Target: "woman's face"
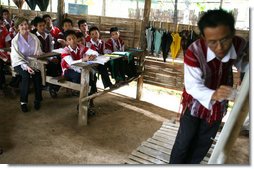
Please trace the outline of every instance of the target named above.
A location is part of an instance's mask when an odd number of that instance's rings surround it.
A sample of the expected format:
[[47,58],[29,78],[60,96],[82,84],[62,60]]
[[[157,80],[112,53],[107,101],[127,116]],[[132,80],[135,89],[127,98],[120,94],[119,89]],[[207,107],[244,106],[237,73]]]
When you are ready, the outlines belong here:
[[22,23],[18,25],[18,29],[21,34],[23,34],[29,31],[29,26],[27,22],[28,21],[23,21]]

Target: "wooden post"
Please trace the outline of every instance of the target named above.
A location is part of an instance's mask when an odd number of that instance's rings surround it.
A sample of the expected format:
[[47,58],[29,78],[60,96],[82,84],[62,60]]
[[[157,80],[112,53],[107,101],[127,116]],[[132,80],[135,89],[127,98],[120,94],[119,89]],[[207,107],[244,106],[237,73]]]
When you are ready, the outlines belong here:
[[102,16],[106,16],[106,0],[103,0],[102,9]]
[[224,164],[226,161],[232,148],[234,143],[236,140],[238,136],[243,123],[249,111],[249,69],[245,74],[240,90],[233,107],[227,120],[222,130],[214,149],[209,160],[208,164]]
[[62,24],[61,26],[63,18],[64,10],[64,0],[58,0],[58,10],[57,15],[58,23],[58,27],[61,28],[62,26]]
[[88,68],[82,68],[81,77],[81,86],[80,90],[79,105],[78,123],[79,126],[82,126],[87,125],[88,111],[88,101],[83,99],[88,96],[89,84],[89,75],[90,69]]
[[220,0],[220,4],[219,8],[222,8],[223,0]]
[[[149,19],[151,7],[151,0],[147,0],[145,1],[144,10],[143,19],[141,29],[141,34],[140,38],[141,38],[140,42],[141,44],[139,45],[144,52],[143,52],[141,61],[140,63],[143,71],[144,65],[143,60],[144,60],[147,53],[146,48],[146,40],[145,33],[146,27],[147,27],[149,23]],[[137,90],[136,99],[139,100],[140,100],[142,96],[143,82],[143,74],[141,71],[141,76],[138,78],[137,83]]]
[[143,86],[144,75],[143,74],[144,70],[145,58],[145,54],[143,51],[142,54],[139,60],[139,68],[141,69],[140,72],[141,72],[140,76],[137,80],[137,85],[136,98],[137,100],[141,100],[142,96]]
[[149,23],[149,19],[151,7],[151,0],[147,0],[145,1],[144,10],[143,19],[142,23],[141,34],[141,45],[140,45],[142,50],[146,51],[146,40],[145,35],[146,25],[147,27]]
[[50,13],[52,13],[52,0],[50,0]]
[[178,21],[178,10],[177,12],[178,8],[177,10],[178,4],[178,0],[175,0],[174,9],[174,21],[175,31],[174,29],[175,33],[177,31],[177,27],[178,23],[177,25]]

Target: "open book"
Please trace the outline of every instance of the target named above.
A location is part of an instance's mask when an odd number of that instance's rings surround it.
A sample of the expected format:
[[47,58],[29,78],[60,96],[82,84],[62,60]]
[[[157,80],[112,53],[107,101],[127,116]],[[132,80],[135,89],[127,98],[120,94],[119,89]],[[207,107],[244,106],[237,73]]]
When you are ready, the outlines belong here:
[[78,65],[76,66],[80,65],[85,66],[83,65],[94,64],[99,64],[103,65],[109,61],[110,59],[110,57],[104,55],[100,55],[98,56],[94,59],[95,60],[83,62],[82,60],[77,60],[72,62],[72,65]]

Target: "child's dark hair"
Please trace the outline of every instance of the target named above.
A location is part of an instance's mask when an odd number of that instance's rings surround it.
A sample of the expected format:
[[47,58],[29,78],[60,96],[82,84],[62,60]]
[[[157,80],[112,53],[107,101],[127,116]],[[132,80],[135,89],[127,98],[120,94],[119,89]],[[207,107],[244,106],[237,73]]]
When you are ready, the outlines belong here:
[[79,28],[81,24],[87,23],[88,22],[84,19],[82,19],[78,21],[78,26]]
[[64,32],[64,37],[65,41],[66,39],[69,35],[73,35],[77,37],[76,34],[77,33],[73,30],[68,30]]
[[119,31],[118,27],[113,27],[111,28],[110,29],[110,35],[112,32]]
[[42,16],[43,19],[50,18],[51,20],[51,16],[48,14],[46,14]]
[[72,27],[73,25],[73,23],[71,19],[67,18],[66,18],[62,21],[62,25],[63,27],[64,23],[71,23]]
[[89,30],[89,34],[93,31],[98,30],[96,31],[100,32],[99,28],[96,26],[92,26]]
[[77,38],[83,38],[84,36],[82,32],[77,32],[76,35]]
[[5,12],[10,13],[8,9],[3,9],[1,10],[1,14],[2,16],[4,12],[5,14]]
[[221,25],[228,26],[234,35],[235,31],[235,29],[234,24],[235,26],[235,21],[234,16],[230,13],[222,9],[216,9],[214,10],[209,10],[202,15],[198,22],[198,25],[201,35],[205,36],[204,35],[204,29],[207,27],[216,27]]
[[36,28],[38,24],[38,23],[42,23],[42,22],[46,23],[44,19],[42,18],[37,16],[37,17],[34,18],[31,24],[33,24]]

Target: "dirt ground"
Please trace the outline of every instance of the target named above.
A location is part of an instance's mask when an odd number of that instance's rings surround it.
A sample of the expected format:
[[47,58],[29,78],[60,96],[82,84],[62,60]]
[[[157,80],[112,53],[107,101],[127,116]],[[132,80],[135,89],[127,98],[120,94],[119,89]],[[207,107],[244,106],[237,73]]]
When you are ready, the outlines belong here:
[[[155,104],[144,101],[138,101],[131,97],[120,94],[110,93],[102,96],[95,99],[95,107],[96,115],[89,118],[87,126],[81,128],[77,126],[77,116],[76,107],[78,98],[73,96],[71,97],[66,95],[65,90],[61,90],[58,94],[58,98],[54,99],[50,97],[47,91],[43,91],[43,100],[41,110],[35,111],[32,106],[33,100],[33,94],[29,94],[29,106],[30,112],[26,113],[21,113],[19,105],[19,96],[14,97],[0,96],[0,146],[5,151],[0,156],[0,163],[13,164],[123,164],[124,160],[128,158],[132,151],[138,147],[141,143],[153,135],[154,132],[159,129],[163,121],[177,118],[177,113],[170,111]],[[249,164],[249,137],[240,136],[235,144],[230,157],[228,163],[233,164]],[[127,86],[123,90],[127,90],[134,86]],[[161,99],[158,94],[155,100]]]

